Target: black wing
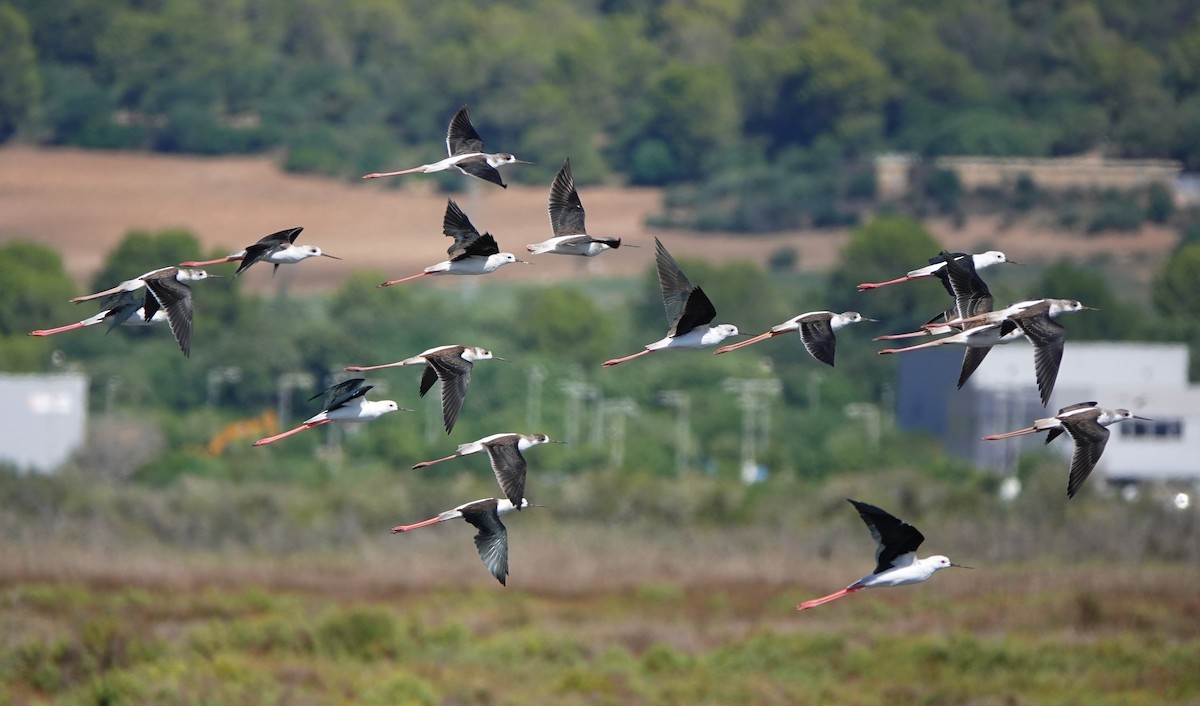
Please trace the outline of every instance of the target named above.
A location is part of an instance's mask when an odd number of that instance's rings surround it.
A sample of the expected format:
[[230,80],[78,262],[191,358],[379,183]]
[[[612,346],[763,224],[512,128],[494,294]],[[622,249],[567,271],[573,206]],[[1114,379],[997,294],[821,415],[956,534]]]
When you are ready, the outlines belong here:
[[693,287],[661,242],[656,237],[656,263],[659,282],[669,325],[668,336],[673,337],[685,334],[698,326],[708,324],[716,317],[715,307],[699,287]]
[[324,411],[330,411],[342,406],[353,400],[366,394],[374,386],[370,385],[364,385],[365,379],[361,378],[353,378],[332,386],[308,399],[313,400],[325,396]]
[[965,257],[958,259],[950,253],[943,251],[942,258],[946,264],[944,268],[959,318],[967,318],[978,314],[992,312],[994,300],[986,284],[976,272],[972,259]]
[[483,142],[470,121],[467,106],[464,105],[454,116],[449,123],[446,140],[449,155],[453,156],[461,154],[482,152]]
[[1036,378],[1042,404],[1047,405],[1053,391],[1061,361],[1065,339],[1065,328],[1052,319],[1047,312],[1014,318],[1014,322],[1021,328],[1034,347]]
[[877,566],[873,573],[878,574],[891,568],[898,557],[916,551],[924,539],[923,535],[913,526],[891,515],[878,507],[850,499],[851,504],[856,508],[878,545],[876,551]]
[[440,357],[432,356],[427,358],[427,370],[432,369],[441,383],[441,402],[445,429],[447,433],[451,432],[464,402],[470,382],[473,365],[469,362],[456,357]]
[[243,258],[235,272],[235,276],[239,275],[252,265],[258,262],[275,250],[286,244],[293,244],[304,227],[296,227],[279,231],[263,237],[253,245],[247,247]]
[[481,508],[478,503],[461,510],[464,519],[478,529],[474,541],[481,560],[491,573],[502,585],[506,585],[506,578],[508,574],[508,554],[507,531],[500,518],[494,501]]
[[1102,454],[1110,435],[1109,430],[1095,421],[1094,415],[1085,420],[1073,421],[1068,419],[1062,422],[1063,426],[1076,443],[1071,462],[1068,485],[1068,499],[1073,497],[1096,466]]
[[498,170],[490,165],[485,158],[473,158],[461,161],[453,166],[465,174],[496,184],[507,189],[507,185],[503,180]]
[[980,365],[990,351],[992,347],[984,347],[980,348],[972,347],[968,347],[965,351],[959,377],[956,388],[961,389]]
[[806,349],[815,359],[828,365],[834,366],[836,343],[836,338],[829,319],[822,318],[811,321],[800,321],[800,333],[801,339]]
[[105,314],[105,320],[109,322],[109,331],[124,323],[134,315],[141,304],[132,292],[124,291],[105,297],[102,301],[102,307],[107,310]]
[[443,234],[454,239],[454,243],[447,251],[450,256],[451,260],[460,260],[473,255],[486,256],[498,253],[499,249],[493,237],[489,234],[481,235],[465,214],[451,198],[448,203],[443,223]]
[[428,363],[423,370],[420,386],[419,396],[424,397],[427,393],[438,380],[438,376],[436,372]]
[[[929,259],[927,264],[934,265],[945,261],[946,254],[951,258],[957,260],[972,271],[974,271],[974,263],[973,258],[964,253],[949,253],[943,252]],[[944,267],[934,271],[934,276],[937,277],[951,297],[955,296],[949,280],[947,271]]]
[[151,296],[147,296],[143,303],[146,322],[150,319],[158,308],[163,309],[166,313],[171,331],[185,357],[190,357],[193,316],[193,307],[190,287],[175,278],[176,268],[167,268],[171,271],[143,279]]
[[554,236],[561,236],[585,234],[585,213],[573,181],[573,177],[568,158],[554,180],[550,188],[548,211]]
[[527,463],[518,449],[515,441],[500,440],[499,443],[493,442],[485,445],[491,464],[492,469],[502,490],[507,498],[518,508],[524,495]]

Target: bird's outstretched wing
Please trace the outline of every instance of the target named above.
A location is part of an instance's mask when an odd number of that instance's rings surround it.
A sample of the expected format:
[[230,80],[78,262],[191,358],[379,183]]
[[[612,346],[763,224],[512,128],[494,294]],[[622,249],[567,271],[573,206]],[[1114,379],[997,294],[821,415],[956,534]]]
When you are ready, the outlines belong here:
[[834,366],[836,346],[836,339],[829,319],[818,319],[811,321],[800,321],[800,334],[802,342],[806,349],[813,358],[830,366]]
[[332,386],[309,398],[309,401],[325,396],[324,409],[330,411],[343,406],[353,400],[366,394],[373,386],[364,384],[365,378],[352,378]]
[[275,250],[286,245],[293,243],[304,227],[296,227],[279,231],[263,237],[253,245],[247,247],[244,256],[235,272],[235,276],[239,275],[252,265],[258,262]]
[[507,498],[515,505],[519,507],[524,494],[527,465],[515,442],[502,441],[498,443],[493,442],[484,445],[491,463],[492,469],[502,490]]
[[553,181],[550,189],[548,211],[554,236],[580,235],[586,233],[585,224],[585,213],[573,181],[569,160],[567,159]]
[[499,249],[493,237],[489,234],[481,235],[458,205],[449,198],[443,224],[443,231],[446,236],[454,239],[454,243],[447,251],[452,261],[460,260],[473,255],[486,256],[498,253]]
[[190,288],[175,277],[177,270],[167,267],[169,271],[143,278],[150,296],[145,297],[143,304],[145,320],[149,321],[155,312],[160,308],[166,312],[169,326],[184,356],[189,358],[192,336],[193,306]]
[[715,307],[699,287],[694,287],[681,270],[673,258],[660,241],[656,237],[656,267],[669,326],[668,336],[673,337],[683,335],[697,327],[711,322],[716,316]]
[[1068,499],[1073,497],[1096,466],[1109,439],[1110,431],[1092,418],[1085,421],[1062,420],[1063,426],[1073,439],[1075,444],[1070,467],[1068,486]]
[[483,152],[483,141],[471,123],[468,112],[468,108],[464,105],[453,117],[449,123],[446,140],[449,157],[462,154]]
[[878,574],[893,567],[897,559],[906,554],[915,553],[924,539],[923,535],[913,526],[895,517],[878,507],[850,499],[849,502],[856,508],[877,544],[876,554],[877,566],[873,573]]
[[464,402],[470,382],[473,367],[471,363],[456,357],[428,357],[427,368],[433,370],[441,383],[441,402],[444,424],[447,433],[451,432]]
[[506,578],[508,574],[508,554],[507,531],[500,518],[494,501],[487,507],[481,507],[477,504],[461,510],[463,518],[478,529],[474,541],[480,558],[491,573],[502,585],[506,585]]

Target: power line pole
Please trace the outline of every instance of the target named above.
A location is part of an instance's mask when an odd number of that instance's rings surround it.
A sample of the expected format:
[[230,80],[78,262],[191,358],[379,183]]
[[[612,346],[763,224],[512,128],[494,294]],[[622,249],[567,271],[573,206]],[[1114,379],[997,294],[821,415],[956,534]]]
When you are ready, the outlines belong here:
[[527,378],[528,385],[527,394],[526,425],[529,430],[534,430],[541,427],[541,397],[542,385],[547,375],[545,370],[542,366],[535,364],[528,369]]
[[623,464],[625,448],[625,435],[627,418],[638,412],[638,406],[631,398],[618,398],[616,399],[603,401],[602,416],[612,418],[607,425],[609,432],[610,454],[610,465],[614,468],[618,468]]
[[681,476],[685,474],[690,465],[692,444],[690,421],[690,394],[680,390],[665,390],[658,394],[658,402],[675,408],[676,412],[675,433],[675,462],[677,475]]
[[568,396],[565,425],[565,441],[570,444],[579,443],[583,401],[595,397],[598,391],[596,387],[585,382],[577,380],[568,380],[560,383],[559,388]]
[[314,377],[308,373],[284,373],[277,378],[277,416],[280,427],[285,429],[290,418],[292,403],[292,394],[294,389],[311,389],[315,383]]
[[770,424],[770,398],[779,395],[782,388],[780,380],[776,378],[728,378],[721,383],[723,390],[737,395],[742,414],[741,476],[744,483],[755,483],[764,479],[764,475],[757,462],[758,447],[765,445]]

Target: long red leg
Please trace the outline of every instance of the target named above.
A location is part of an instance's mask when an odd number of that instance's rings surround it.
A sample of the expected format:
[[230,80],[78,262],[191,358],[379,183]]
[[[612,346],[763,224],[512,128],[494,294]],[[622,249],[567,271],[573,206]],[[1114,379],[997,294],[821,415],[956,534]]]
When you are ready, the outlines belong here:
[[179,263],[179,267],[196,267],[243,260],[243,258],[239,256],[229,256],[212,260],[198,261],[187,261]]
[[984,440],[997,440],[1015,437],[1035,433],[1039,431],[1035,426],[1014,431],[998,434],[989,435],[981,437]]
[[744,341],[722,347],[714,351],[714,355],[718,355],[742,348],[770,338],[785,332],[779,332],[769,331]]
[[[923,330],[899,334],[883,335],[873,338],[872,341],[896,340],[942,333],[931,329],[921,329]],[[946,326],[948,333],[950,329]]]
[[903,348],[890,349],[886,349],[878,351],[879,355],[891,354],[938,346],[942,344],[948,339],[940,339]]
[[403,366],[406,364],[403,360],[399,362],[372,366],[348,366],[344,368],[345,371],[356,372],[368,371],[386,368]]
[[858,291],[864,291],[900,283],[915,279],[919,279],[922,277],[914,276],[907,276],[906,276],[888,281],[877,283],[864,283],[857,285]]
[[610,367],[653,352],[654,350],[646,349],[634,354],[620,358],[612,359],[606,361],[602,363],[602,367]]
[[429,461],[417,463],[412,466],[412,469],[417,469],[426,467],[462,456],[463,454],[456,453],[449,456]]
[[370,179],[416,173],[424,171],[425,167],[421,166],[410,169],[398,171],[382,173],[375,173],[367,174],[362,177],[364,179]]
[[845,596],[863,589],[863,586],[853,586],[828,595],[800,603],[795,610],[800,611],[810,609],[831,602]]
[[316,427],[327,423],[332,420],[322,420],[320,421],[301,425],[288,431],[269,437],[261,439],[255,442],[253,446],[261,446],[266,445],[298,433],[307,429]]
[[82,322],[79,322],[55,328],[42,330],[36,330],[29,333],[30,336],[47,336],[83,327],[88,325]]
[[76,297],[69,300],[69,302],[74,303],[90,300],[113,294],[122,290],[120,284],[118,286],[99,292],[93,294]]
[[412,280],[432,274],[431,272],[422,272],[422,273],[415,275],[382,283],[377,287],[386,287]]
[[404,532],[435,524],[439,523],[445,520],[445,518],[435,517],[424,521],[409,525],[399,525],[392,528],[390,532],[395,533]]

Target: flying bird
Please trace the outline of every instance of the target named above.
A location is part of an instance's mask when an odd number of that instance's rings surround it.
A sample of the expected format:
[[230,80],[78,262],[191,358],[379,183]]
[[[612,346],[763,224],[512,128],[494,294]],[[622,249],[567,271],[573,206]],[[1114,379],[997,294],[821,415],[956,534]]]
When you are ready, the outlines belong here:
[[548,211],[554,237],[540,243],[527,245],[527,250],[534,254],[548,253],[592,257],[611,249],[617,249],[622,245],[621,238],[595,237],[587,234],[585,226],[585,213],[575,186],[568,158],[553,181],[550,189]]
[[873,322],[877,320],[863,317],[860,313],[851,311],[838,314],[830,311],[815,311],[801,314],[749,340],[725,346],[716,350],[714,356],[742,348],[773,337],[793,332],[798,333],[805,348],[813,358],[832,367],[834,363],[836,344],[835,332],[844,326],[861,322]]
[[608,367],[660,350],[695,349],[714,346],[731,336],[739,335],[738,327],[728,324],[708,326],[716,315],[716,309],[700,287],[692,285],[672,257],[659,240],[655,238],[657,272],[669,327],[667,337],[645,346],[643,350],[627,356],[605,361],[601,366]]
[[401,410],[393,400],[372,401],[366,400],[365,395],[374,386],[365,384],[364,378],[354,378],[334,385],[310,398],[310,401],[325,396],[323,410],[311,417],[299,426],[279,434],[255,441],[254,446],[263,446],[311,428],[335,421],[357,422],[373,420],[385,414]]
[[325,253],[319,247],[312,245],[296,245],[295,241],[303,228],[297,227],[279,231],[266,236],[242,250],[231,254],[223,258],[201,261],[191,261],[180,263],[180,267],[196,267],[235,261],[241,261],[234,274],[239,275],[255,263],[262,261],[273,263],[273,275],[281,264],[294,264],[313,257],[324,257],[340,260],[341,258]]
[[1138,416],[1125,409],[1110,410],[1098,407],[1097,402],[1089,401],[1061,408],[1055,416],[1035,420],[1032,426],[1014,431],[981,437],[985,440],[999,440],[1047,431],[1046,445],[1065,431],[1073,440],[1075,445],[1071,461],[1067,492],[1068,498],[1073,498],[1099,461],[1110,435],[1109,426],[1130,419],[1153,421],[1147,418]]
[[344,369],[351,372],[361,372],[393,367],[400,367],[420,364],[425,366],[420,383],[419,395],[423,398],[437,380],[441,382],[441,404],[446,432],[450,433],[460,412],[470,384],[474,362],[481,360],[504,360],[486,349],[474,346],[449,345],[429,349],[415,356],[393,363],[371,366],[349,366]]
[[466,175],[476,177],[507,188],[498,170],[503,165],[519,163],[530,164],[509,153],[484,153],[482,140],[470,121],[467,106],[464,105],[450,121],[447,132],[446,143],[449,156],[437,162],[399,171],[363,175],[362,179],[370,179],[414,173],[429,173],[442,171],[453,168]]
[[107,322],[110,330],[120,325],[131,326],[144,326],[168,321],[166,312],[160,309],[147,319],[144,314],[141,300],[132,293],[123,291],[107,296],[102,303],[103,309],[95,315],[75,323],[54,328],[32,331],[28,335],[40,337],[48,336],[84,327],[88,327]]
[[922,582],[930,578],[936,571],[951,567],[972,568],[953,563],[945,556],[937,555],[922,559],[917,558],[916,551],[924,540],[923,535],[913,526],[872,505],[850,499],[850,503],[856,508],[877,544],[875,555],[877,564],[873,573],[857,581],[846,588],[823,597],[803,602],[797,606],[797,610],[804,610],[816,607],[867,588],[899,586]]
[[504,265],[519,262],[528,265],[527,261],[519,260],[511,253],[501,253],[493,236],[489,233],[480,234],[456,203],[450,198],[444,217],[443,234],[454,239],[454,243],[447,250],[450,259],[425,268],[422,273],[382,283],[379,287],[386,287],[429,275],[478,275],[490,273]]
[[[909,271],[905,276],[895,279],[878,283],[862,283],[857,286],[859,292],[918,279],[937,277],[950,289],[941,272],[944,266],[944,261],[941,254],[930,259],[928,266]],[[988,251],[983,253],[971,255],[960,253],[954,253],[953,258],[962,261],[970,261],[962,263],[973,270],[982,269],[999,263],[1020,264],[1008,259],[1004,253],[999,251]]]
[[518,505],[524,497],[527,464],[522,452],[532,447],[547,443],[559,443],[542,434],[527,435],[514,433],[500,433],[458,446],[456,453],[438,459],[413,464],[412,469],[418,469],[482,451],[487,453],[494,474],[503,492],[511,503]]
[[451,510],[444,511],[433,518],[410,525],[401,525],[391,528],[393,533],[405,532],[431,525],[460,518],[474,526],[478,530],[474,540],[480,558],[491,573],[502,585],[506,585],[506,579],[509,573],[508,566],[508,551],[507,530],[499,517],[514,510],[531,506],[524,497],[517,506],[507,499],[486,498],[461,505]]

